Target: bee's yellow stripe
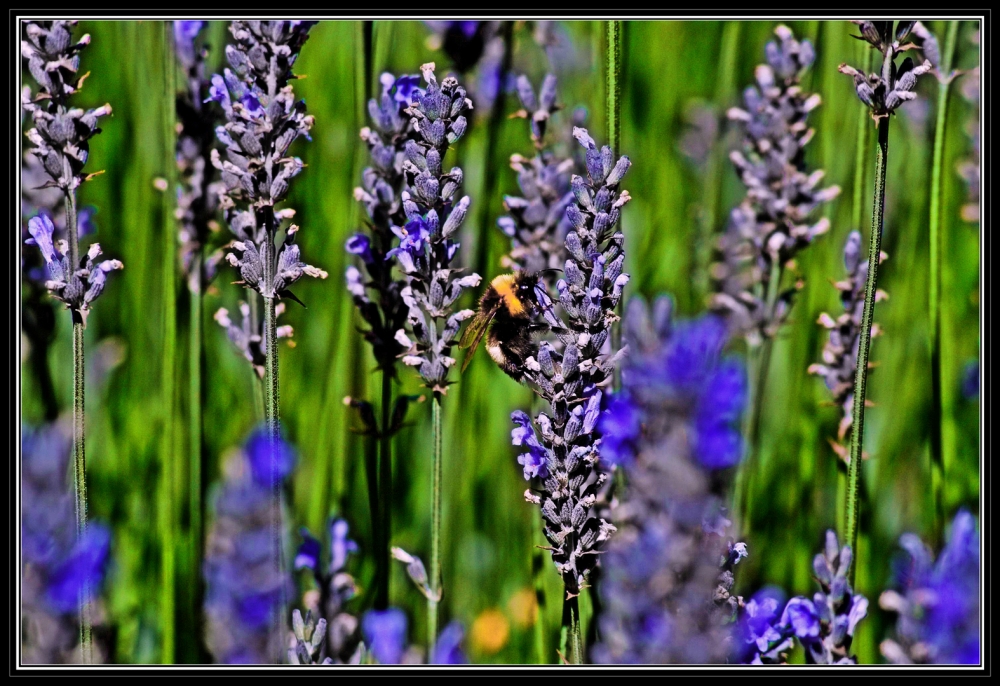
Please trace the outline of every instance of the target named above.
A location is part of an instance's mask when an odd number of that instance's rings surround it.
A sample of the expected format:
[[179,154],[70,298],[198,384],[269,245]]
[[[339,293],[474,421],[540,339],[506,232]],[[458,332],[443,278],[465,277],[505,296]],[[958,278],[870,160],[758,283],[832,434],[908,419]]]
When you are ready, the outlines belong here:
[[496,277],[492,280],[491,285],[503,299],[511,315],[515,317],[525,312],[525,308],[517,296],[515,283],[516,277],[514,274],[503,274]]

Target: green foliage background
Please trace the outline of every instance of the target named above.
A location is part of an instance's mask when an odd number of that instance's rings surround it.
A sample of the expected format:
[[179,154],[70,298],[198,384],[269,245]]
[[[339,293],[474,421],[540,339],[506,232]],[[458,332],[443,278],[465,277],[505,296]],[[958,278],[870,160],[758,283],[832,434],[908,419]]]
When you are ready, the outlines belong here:
[[[91,513],[114,526],[113,574],[107,586],[107,622],[115,627],[114,662],[156,662],[165,659],[161,561],[165,532],[173,532],[177,558],[176,661],[206,660],[192,593],[199,575],[182,506],[186,496],[188,293],[175,269],[177,244],[172,193],[155,190],[154,179],[173,176],[173,68],[169,27],[162,22],[88,21],[77,30],[93,35],[80,71],[91,73],[78,102],[89,107],[109,101],[115,110],[93,143],[88,169],[106,171],[81,190],[81,203],[98,206],[99,239],[107,254],[124,262],[87,324],[88,353],[103,337],[119,338],[127,355],[100,390],[92,386],[87,409]],[[929,443],[931,384],[928,344],[928,209],[936,81],[928,75],[919,86],[923,116],[896,116],[891,129],[884,250],[891,256],[880,271],[880,285],[891,297],[875,311],[885,335],[875,340],[866,437],[857,587],[872,603],[854,643],[861,662],[874,662],[892,619],[876,607],[900,533],[912,530],[939,547],[946,524],[960,505],[979,510],[979,406],[958,391],[963,367],[978,356],[979,226],[960,220],[967,189],[953,170],[972,148],[964,127],[976,113],[953,86],[946,132],[943,217],[944,247],[943,342],[947,446],[955,460],[946,466],[944,513],[932,501]],[[288,206],[296,208],[303,256],[331,273],[327,281],[308,280],[295,290],[308,309],[291,304],[283,322],[295,326],[295,348],[281,347],[281,417],[300,458],[289,492],[293,522],[319,532],[330,512],[346,516],[362,549],[353,569],[363,589],[371,586],[369,511],[357,420],[341,400],[348,395],[375,398],[374,362],[356,330],[360,323],[343,283],[344,241],[362,224],[353,193],[366,157],[357,132],[366,122],[360,24],[327,20],[314,28],[297,64],[295,89],[316,119],[312,141],[295,144],[308,167],[294,182]],[[812,593],[811,562],[825,529],[842,524],[845,472],[827,444],[840,418],[819,378],[805,374],[826,338],[815,322],[820,312],[840,310],[831,281],[842,277],[841,249],[850,229],[867,231],[874,149],[868,164],[861,228],[850,225],[860,104],[838,63],[861,64],[863,46],[847,22],[791,22],[797,37],[812,39],[819,57],[802,84],[824,100],[810,120],[817,132],[807,159],[844,192],[824,208],[833,226],[798,262],[806,281],[788,324],[775,347],[763,415],[763,447],[746,535],[751,555],[739,568],[738,587],[748,593],[768,582],[794,593]],[[704,172],[689,164],[679,149],[686,108],[698,101],[719,111],[738,104],[777,22],[625,21],[622,150],[635,164],[624,183],[634,199],[624,214],[632,294],[673,293],[682,314],[699,313],[707,296],[710,240],[744,192],[726,157],[734,136],[721,137]],[[509,438],[511,409],[530,406],[531,397],[481,355],[445,399],[443,618],[470,622],[488,607],[506,612],[511,595],[532,585],[533,514]],[[204,300],[203,338],[206,369],[203,403],[206,488],[217,481],[224,456],[241,442],[255,423],[250,370],[210,317],[221,305],[233,309],[242,295],[225,267]],[[486,160],[488,112],[481,112],[453,157],[464,169],[474,209],[464,227],[464,256],[487,255],[484,277],[496,275],[508,244],[495,226],[504,193],[516,193],[516,180],[506,161],[513,152],[532,153],[524,120],[499,120],[494,159]],[[413,405],[409,425],[395,440],[394,544],[426,557],[429,551],[430,405]],[[560,76],[560,100],[589,109],[589,129],[603,142],[602,24],[566,22],[579,65]],[[422,22],[375,22],[374,72],[416,73],[421,63],[448,59],[428,48]],[[57,339],[49,357],[63,408],[71,407],[70,317],[59,311]],[[423,602],[399,566],[393,570],[392,602],[409,612],[412,641],[426,645]],[[514,29],[514,69],[539,82],[547,63],[525,24]],[[496,655],[471,654],[476,662],[533,662],[532,629],[514,627],[509,642]],[[546,625],[551,646],[558,630],[560,583],[546,560]],[[23,422],[38,423],[42,414],[35,378],[23,367]],[[969,69],[979,61],[970,21],[959,32],[956,66]],[[209,27],[215,64],[228,35],[224,22]],[[179,465],[170,489],[160,482],[168,459]],[[402,368],[402,392],[419,393],[413,374]],[[556,117],[555,127],[569,127],[568,111]],[[370,601],[363,591],[353,606],[360,611]],[[943,37],[944,22],[932,22],[931,29]],[[507,114],[520,106],[508,97]]]

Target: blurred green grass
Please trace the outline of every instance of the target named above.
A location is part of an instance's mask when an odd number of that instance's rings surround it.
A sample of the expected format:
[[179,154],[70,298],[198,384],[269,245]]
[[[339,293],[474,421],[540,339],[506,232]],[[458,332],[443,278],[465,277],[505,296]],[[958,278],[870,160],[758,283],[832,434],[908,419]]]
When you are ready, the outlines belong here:
[[[165,433],[184,446],[186,397],[170,396],[162,370],[167,351],[165,317],[176,303],[178,345],[174,394],[185,390],[187,308],[190,306],[182,280],[166,278],[166,253],[176,252],[171,193],[154,190],[153,179],[172,176],[172,141],[164,140],[173,102],[164,96],[173,65],[164,64],[163,22],[83,22],[79,30],[93,35],[80,69],[92,73],[79,97],[82,106],[111,102],[114,112],[92,144],[90,169],[106,173],[83,186],[80,202],[98,206],[99,240],[108,255],[125,261],[87,326],[88,350],[106,336],[125,344],[126,360],[112,372],[102,394],[88,397],[88,454],[93,515],[114,524],[114,574],[108,587],[108,621],[116,628],[114,661],[155,662],[161,660],[163,616],[160,605],[162,539],[157,524]],[[298,141],[296,152],[309,166],[296,180],[287,205],[294,208],[305,260],[330,271],[327,281],[306,280],[296,292],[309,308],[290,305],[283,321],[295,327],[295,348],[281,347],[282,419],[298,451],[299,466],[289,490],[294,523],[321,532],[326,516],[344,515],[362,548],[355,571],[363,589],[371,585],[374,568],[365,546],[371,540],[361,438],[352,432],[356,419],[341,402],[344,396],[372,397],[374,362],[355,329],[361,324],[341,279],[347,263],[342,245],[362,225],[352,193],[365,160],[357,130],[365,125],[357,22],[324,21],[314,28],[295,71],[308,77],[294,84],[316,121],[312,142]],[[849,230],[868,229],[870,190],[863,189],[865,227],[851,226],[855,149],[859,107],[850,80],[836,71],[837,63],[860,63],[860,45],[847,22],[791,22],[798,37],[809,37],[819,54],[803,86],[822,95],[823,105],[811,116],[818,134],[808,150],[809,167],[826,169],[827,181],[843,189],[825,209],[833,229],[805,253],[798,265],[805,278],[793,315],[775,348],[762,424],[762,467],[755,481],[753,519],[747,528],[750,557],[738,571],[739,588],[746,592],[776,582],[791,593],[812,593],[811,560],[825,530],[842,522],[842,472],[826,438],[835,434],[839,410],[826,405],[827,393],[819,379],[805,374],[824,338],[814,322],[821,311],[837,312],[837,293],[828,283],[842,276],[841,250]],[[744,192],[722,149],[716,151],[715,179],[707,179],[690,166],[679,149],[685,109],[693,101],[710,102],[720,113],[739,102],[759,63],[775,21],[741,22],[734,37],[730,26],[731,67],[719,63],[728,22],[624,22],[622,152],[633,158],[626,184],[633,198],[625,214],[630,292],[650,295],[666,291],[674,294],[681,313],[693,314],[703,309],[708,281],[697,271],[708,216],[715,232]],[[927,419],[931,416],[927,305],[929,171],[937,83],[923,79],[924,116],[897,116],[891,134],[884,249],[891,258],[879,272],[890,300],[878,306],[876,317],[886,334],[874,342],[872,357],[880,364],[869,385],[858,590],[870,599],[870,618],[859,628],[855,648],[862,662],[879,662],[878,645],[890,622],[874,602],[888,580],[890,559],[902,531],[914,531],[936,546],[944,523],[936,520],[930,486]],[[514,384],[482,355],[445,399],[443,572],[445,593],[440,616],[470,625],[485,609],[507,607],[517,591],[531,587],[532,509],[523,500],[524,483],[509,442],[509,411],[530,405],[531,392]],[[957,463],[948,472],[945,516],[961,506],[978,507],[978,405],[962,398],[957,385],[965,362],[978,356],[979,227],[960,221],[959,209],[965,200],[964,182],[953,172],[971,148],[963,127],[974,110],[953,88],[945,149],[943,351],[952,383]],[[206,487],[219,478],[220,456],[243,440],[256,420],[247,363],[233,349],[210,316],[244,298],[225,267],[204,299]],[[502,194],[517,193],[515,173],[503,162],[514,152],[531,154],[526,123],[519,119],[502,119],[492,163],[485,160],[487,112],[481,112],[450,162],[465,169],[465,190],[479,209],[465,222],[463,256],[468,262],[485,240],[489,278],[499,272],[507,239],[494,227],[502,212]],[[427,556],[429,543],[430,415],[428,402],[412,406],[409,426],[395,438],[394,545]],[[565,22],[579,66],[560,72],[560,100],[570,108],[584,104],[597,135],[604,129],[600,37],[596,22]],[[375,22],[374,76],[385,70],[416,74],[421,63],[447,64],[446,56],[428,49],[422,22]],[[398,566],[392,571],[392,603],[407,609],[413,642],[426,644],[422,599]],[[49,352],[54,377],[64,407],[70,406],[70,328],[67,316],[58,317],[58,341]],[[538,81],[547,68],[527,26],[514,26],[514,70]],[[512,626],[510,640],[496,654],[472,653],[481,662],[533,662],[532,629]],[[547,559],[544,567],[550,645],[557,645],[561,584]],[[23,421],[41,421],[41,408],[29,368],[23,368]],[[196,628],[182,625],[178,632],[178,661],[203,659]],[[956,62],[961,69],[977,63],[971,23],[962,24]],[[210,40],[216,65],[228,32],[222,22],[212,22]],[[400,392],[419,394],[409,369],[400,369]],[[185,603],[186,582],[178,576],[178,602]],[[556,127],[568,126],[569,113],[557,114]],[[508,113],[520,106],[507,98]]]

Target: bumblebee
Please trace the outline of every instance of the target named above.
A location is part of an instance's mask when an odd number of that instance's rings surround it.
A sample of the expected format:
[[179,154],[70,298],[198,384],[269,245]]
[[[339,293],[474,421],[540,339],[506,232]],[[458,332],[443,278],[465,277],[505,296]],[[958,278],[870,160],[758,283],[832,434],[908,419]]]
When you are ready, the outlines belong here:
[[463,333],[458,347],[469,349],[463,362],[462,371],[466,369],[482,339],[486,336],[486,349],[490,356],[503,371],[516,381],[521,382],[524,362],[534,351],[532,334],[547,327],[532,321],[539,307],[535,289],[539,282],[539,274],[516,272],[495,277],[480,298],[478,311]]

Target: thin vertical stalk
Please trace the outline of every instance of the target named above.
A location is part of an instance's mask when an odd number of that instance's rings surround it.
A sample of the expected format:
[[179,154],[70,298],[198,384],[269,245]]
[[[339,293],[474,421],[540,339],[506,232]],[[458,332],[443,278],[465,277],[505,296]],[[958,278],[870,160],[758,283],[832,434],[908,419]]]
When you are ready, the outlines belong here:
[[[606,140],[611,147],[614,157],[621,155],[620,141],[621,121],[621,62],[622,22],[618,20],[606,21],[605,70],[606,98]],[[612,326],[612,350],[621,349],[621,329],[620,322],[615,322]],[[621,375],[619,366],[615,366],[613,373],[613,389],[618,390],[621,384]],[[620,230],[624,231],[624,219],[620,224]],[[621,315],[621,305],[619,304],[617,313]]]
[[[196,258],[192,266],[192,288],[190,292],[189,325],[189,440],[188,497],[190,535],[189,543],[190,579],[195,619],[199,616],[198,609],[201,604],[202,587],[201,562],[204,549],[202,483],[202,377],[202,307],[201,258]],[[199,630],[196,635],[202,635]]]
[[583,664],[583,644],[580,623],[579,596],[567,591],[564,596],[561,637],[561,649],[566,660],[571,664]]
[[956,42],[958,21],[949,21],[947,30],[944,49],[939,67],[939,85],[933,151],[929,225],[930,259],[929,307],[930,311],[930,348],[932,379],[933,418],[930,426],[932,467],[937,473],[933,480],[936,521],[944,522],[944,498],[943,494],[947,464],[942,438],[945,414],[943,405],[941,339],[941,279],[942,273],[941,250],[942,243],[941,228],[941,205],[943,178],[945,133],[949,88],[952,79],[950,73]]
[[435,647],[437,634],[437,609],[441,594],[441,573],[440,550],[441,522],[442,440],[441,398],[436,392],[432,404],[433,447],[432,482],[432,515],[430,579],[430,593],[428,597],[428,636],[429,652],[433,653]]
[[391,570],[390,546],[391,542],[393,490],[392,485],[392,437],[390,433],[390,427],[392,400],[392,385],[393,371],[391,367],[382,368],[381,399],[381,420],[378,439],[379,445],[377,487],[378,488],[376,528],[377,553],[376,564],[378,581],[376,607],[382,609],[388,608]]
[[[849,580],[853,587],[857,563],[857,543],[860,500],[859,496],[860,476],[860,464],[862,457],[865,400],[868,365],[881,241],[884,218],[886,164],[888,149],[889,117],[879,119],[874,198],[865,297],[860,334],[857,366],[854,385],[847,501],[847,540],[855,553],[852,558]],[[889,52],[885,60],[890,60],[893,53]]]
[[[276,296],[264,297],[265,376],[265,425],[270,444],[272,502],[271,506],[272,558],[276,573],[282,578],[281,506],[281,484],[278,478],[277,462],[280,436],[279,405],[279,380],[277,330],[275,304]],[[273,288],[276,264],[275,234],[276,230],[273,207],[265,207],[263,211],[266,230],[263,259],[264,273],[264,283]],[[286,599],[285,594],[285,585],[281,583],[281,596],[274,619],[274,631],[280,636],[283,629]],[[279,644],[278,663],[283,652]]]

